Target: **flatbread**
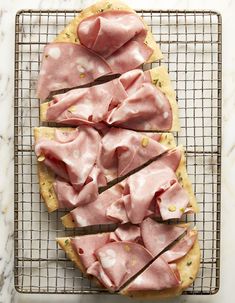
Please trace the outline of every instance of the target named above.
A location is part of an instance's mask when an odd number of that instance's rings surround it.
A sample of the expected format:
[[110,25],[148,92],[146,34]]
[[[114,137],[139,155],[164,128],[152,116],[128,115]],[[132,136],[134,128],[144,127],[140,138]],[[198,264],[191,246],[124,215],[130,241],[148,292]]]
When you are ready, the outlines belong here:
[[[170,130],[168,131],[178,131],[180,130],[179,117],[178,105],[176,99],[176,94],[172,86],[171,80],[166,67],[162,65],[163,66],[156,67],[150,70],[150,74],[152,79],[152,83],[160,90],[163,92],[169,101],[172,109],[172,118],[173,116],[172,126]],[[40,118],[41,122],[46,122],[47,120],[46,116],[47,110],[49,106],[49,102],[45,102],[40,105]]]
[[[55,175],[51,169],[47,168],[43,162],[38,161],[38,172],[40,191],[42,197],[45,202],[49,212],[52,212],[58,209],[59,203],[53,185],[55,181]],[[58,129],[65,131],[72,131],[76,128],[64,128],[44,127],[38,127],[34,129],[34,133],[35,143],[37,143],[40,138],[46,138],[52,140],[55,138],[55,130]],[[175,147],[175,141],[173,135],[170,133],[163,133],[161,138],[159,142],[168,148],[172,148]]]
[[[118,0],[102,0],[87,8],[81,11],[65,28],[54,40],[54,42],[70,42],[80,44],[80,42],[77,36],[77,28],[81,21],[86,18],[101,12],[115,10],[122,10],[134,13],[137,13],[124,3]],[[159,60],[163,59],[163,56],[158,44],[156,43],[152,34],[149,28],[145,22],[142,18],[140,18],[144,24],[144,25],[147,30],[147,34],[145,42],[147,45],[153,49],[153,53],[146,63],[150,63]]]
[[[128,296],[135,298],[152,299],[154,298],[161,299],[168,298],[178,296],[187,288],[193,283],[196,278],[200,265],[200,256],[201,256],[198,238],[198,236],[193,246],[186,256],[175,262],[179,271],[182,281],[181,285],[175,288],[168,289],[160,291],[135,291],[130,292],[125,288],[119,293],[123,295]],[[83,266],[79,256],[73,248],[71,244],[71,240],[70,237],[65,237],[61,238],[56,239],[61,248],[64,250],[68,258],[75,263],[77,267],[81,270],[84,275],[86,275],[85,269]],[[197,230],[195,229],[190,232],[197,234]],[[96,278],[93,278],[98,284],[100,284]],[[88,278],[91,278],[89,275]]]

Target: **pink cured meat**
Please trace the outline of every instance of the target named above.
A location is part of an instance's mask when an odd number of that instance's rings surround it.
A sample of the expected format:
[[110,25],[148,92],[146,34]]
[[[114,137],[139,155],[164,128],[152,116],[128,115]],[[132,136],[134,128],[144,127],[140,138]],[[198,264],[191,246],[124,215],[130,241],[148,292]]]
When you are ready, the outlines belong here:
[[51,140],[43,138],[38,141],[35,147],[35,152],[37,156],[43,155],[47,158],[51,159],[55,158],[55,159],[64,163],[69,177],[70,182],[76,190],[80,190],[86,181],[96,162],[97,158],[98,151],[100,147],[100,142],[101,138],[98,132],[92,128],[83,126],[78,130],[76,130],[77,134],[76,138],[69,142],[60,142],[55,140]]
[[139,226],[133,225],[129,223],[126,224],[121,225],[114,231],[116,238],[120,241],[137,242],[141,239],[141,231]]
[[160,140],[161,136],[154,137],[149,134],[144,134],[128,130],[116,128],[111,128],[109,132],[102,138],[101,144],[102,146],[99,161],[100,166],[107,172],[106,175],[112,175],[107,179],[112,179],[118,176],[123,176],[132,171],[136,168],[142,165],[148,161],[160,155],[168,149],[156,141]]
[[186,235],[179,241],[170,249],[163,253],[162,256],[168,263],[173,262],[183,257],[187,254],[194,244],[197,238],[197,234],[191,231],[188,231]]
[[83,20],[79,25],[77,30],[79,39],[81,43],[88,48],[101,55],[102,57],[107,58],[119,49],[130,40],[144,40],[146,36],[146,31],[143,23],[139,17],[135,14],[129,12],[121,11],[108,11],[102,13],[93,15]]
[[106,180],[104,176],[98,167],[94,166],[89,175],[86,181],[79,191],[75,190],[71,184],[60,178],[56,178],[56,180],[54,184],[54,188],[59,202],[59,208],[69,208],[69,209],[89,203],[91,203],[97,199],[99,194],[98,187],[106,185]]
[[42,62],[37,88],[37,95],[41,100],[45,100],[51,92],[67,88],[71,88],[84,85],[92,82],[96,79],[100,77],[111,73],[111,69],[105,60],[98,55],[81,45],[73,43],[63,43],[57,42],[45,45]]
[[98,234],[82,236],[78,236],[74,238],[71,239],[71,243],[74,249],[79,256],[85,268],[87,268],[93,264],[96,260],[95,253],[96,250],[102,247],[109,242],[109,233],[101,233],[103,234]]
[[150,57],[152,53],[152,49],[143,43],[140,43],[136,41],[130,41],[108,58],[106,60],[112,70],[113,74],[121,74],[131,70],[139,67]]
[[165,95],[157,88],[152,83],[148,72],[144,72],[138,69],[127,72],[118,78],[106,83],[87,88],[82,88],[74,89],[66,93],[55,95],[49,105],[46,114],[46,120],[49,122],[54,122],[72,125],[77,125],[88,124],[100,128],[100,124],[117,125],[135,130],[170,130],[172,123],[172,112],[170,104]]
[[140,225],[141,229],[141,236],[145,247],[150,251],[152,255],[156,256],[160,253],[166,248],[174,241],[180,237],[186,230],[186,227],[182,227],[171,225],[162,224],[155,221],[150,218],[146,218]]
[[[110,218],[117,219],[122,223],[129,222],[136,224],[141,223],[144,219],[144,218],[155,214],[152,209],[153,203],[159,208],[156,214],[160,214],[162,218],[180,218],[184,212],[185,207],[189,200],[188,195],[178,182],[173,168],[177,169],[180,161],[181,155],[180,149],[176,148],[150,164],[146,167],[129,177],[125,181],[124,190],[122,198],[111,204],[108,208],[106,213]],[[177,199],[174,198],[176,194]]]
[[97,165],[97,157],[100,146],[100,142],[101,138],[98,132],[92,128],[84,126],[71,132],[61,131],[57,130],[55,134],[55,139],[53,140],[42,138],[35,144],[35,152],[37,156],[43,155],[45,157],[44,164],[48,166],[56,175],[56,179],[54,185],[55,190],[59,203],[59,207],[65,207],[70,208],[80,204],[84,204],[96,200],[98,193],[98,187],[106,185],[106,179],[102,172]]
[[115,107],[107,117],[106,122],[110,125],[114,125],[135,130],[170,130],[172,125],[172,109],[168,100],[164,94],[156,87],[150,83],[144,83],[137,91],[123,101],[119,106]]
[[126,289],[129,291],[148,290],[150,291],[155,290],[161,290],[176,287],[181,284],[180,283],[180,278],[179,273],[175,267],[173,268],[160,256],[145,270],[140,274],[128,285]]
[[112,220],[106,216],[106,210],[108,206],[121,197],[122,192],[121,188],[117,185],[107,190],[100,194],[96,200],[87,204],[79,206],[70,212],[76,225],[76,226],[81,227],[100,224],[110,224],[118,222],[117,218],[116,220]]
[[140,226],[129,224],[119,226],[115,231],[102,234],[79,236],[71,239],[72,244],[88,274],[97,278],[100,283],[112,291],[116,291],[132,277],[140,271],[144,267],[152,261],[153,262],[128,285],[128,290],[158,290],[175,287],[179,285],[181,279],[176,263],[168,263],[174,261],[183,256],[189,251],[196,239],[196,235],[189,230],[188,233],[171,248],[159,256],[158,253],[165,249],[181,235],[187,228],[170,225],[164,225],[156,222],[148,218]]
[[88,17],[79,24],[77,32],[80,42],[85,46],[105,58],[107,62],[112,70],[112,73],[120,73],[120,74],[138,67],[148,60],[151,55],[153,50],[144,43],[147,33],[147,32],[140,18],[135,14],[123,11],[108,11]]
[[87,88],[80,88],[69,91],[63,94],[55,95],[50,103],[47,112],[47,121],[51,121],[66,124],[80,125],[85,124],[96,125],[104,120],[104,117],[109,110],[121,102],[127,95],[120,82],[115,80],[109,82]]
[[[123,284],[140,270],[152,260],[153,256],[141,245],[136,243],[130,242],[111,242],[96,250],[95,254],[103,269],[105,273],[113,284],[111,289],[118,290]],[[102,277],[97,277],[102,279],[100,281],[103,285]],[[92,274],[92,272],[88,269],[89,274]]]
[[160,167],[158,166],[155,168],[157,162],[153,162],[153,163],[143,169],[139,172],[128,177],[127,181],[125,186],[124,193],[127,196],[124,202],[127,215],[131,223],[136,224],[141,223],[147,215],[147,210],[149,209],[151,202],[157,193],[163,190],[167,190],[170,186],[171,182],[176,182],[177,180],[175,175],[173,171],[167,167]]
[[[178,218],[180,218],[185,211],[189,202],[189,197],[185,190],[182,187],[178,182],[177,182],[172,185],[171,185],[169,189],[161,194],[157,199],[157,201],[160,213],[163,220],[173,219]],[[174,211],[171,211],[172,207],[173,207]]]

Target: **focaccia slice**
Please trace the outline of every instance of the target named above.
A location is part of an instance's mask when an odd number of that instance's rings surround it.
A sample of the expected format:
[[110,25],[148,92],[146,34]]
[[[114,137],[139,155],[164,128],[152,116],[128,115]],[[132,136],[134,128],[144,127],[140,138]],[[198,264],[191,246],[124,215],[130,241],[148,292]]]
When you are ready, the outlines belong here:
[[[59,206],[58,200],[53,185],[55,181],[55,176],[54,172],[50,169],[43,163],[39,157],[37,162],[38,168],[38,172],[40,191],[42,197],[46,204],[47,208],[49,212],[55,211]],[[40,138],[46,138],[52,140],[55,138],[55,132],[57,128],[49,127],[38,127],[34,129],[34,137],[36,144]],[[165,133],[161,134],[161,138],[159,142],[160,143],[168,148],[171,148],[175,146],[174,136],[170,133]],[[60,130],[65,131],[73,131],[75,128],[59,128]]]
[[[180,130],[178,105],[176,99],[176,94],[173,88],[170,78],[169,74],[166,67],[166,66],[161,65],[163,66],[156,67],[150,70],[149,71],[151,76],[152,82],[166,97],[169,101],[172,112],[172,123],[171,127],[168,131],[178,131]],[[45,102],[40,105],[40,118],[41,122],[47,122],[47,112],[50,102]]]
[[[65,28],[54,40],[56,42],[69,42],[76,43],[80,44],[79,40],[77,36],[77,28],[81,21],[88,17],[96,14],[102,12],[116,10],[121,10],[136,13],[135,11],[124,3],[118,0],[101,0],[93,5],[81,11]],[[154,38],[149,28],[143,19],[141,18],[147,30],[147,34],[145,42],[147,45],[153,49],[153,53],[146,63],[150,62],[154,62],[154,61],[163,59],[163,56],[158,44],[156,43]]]
[[[190,231],[190,235],[195,235],[196,239],[193,245],[186,255],[180,259],[173,261],[176,265],[180,275],[181,279],[181,284],[177,287],[166,289],[159,291],[145,291],[141,290],[135,291],[129,291],[128,288],[129,284],[137,277],[141,274],[142,271],[139,272],[127,282],[127,285],[118,293],[120,294],[136,298],[159,298],[159,299],[163,298],[174,297],[179,295],[187,288],[193,283],[196,278],[200,265],[200,250],[197,231],[198,230],[194,229]],[[68,258],[81,270],[84,275],[86,275],[86,270],[80,257],[72,245],[70,237],[64,237],[62,238],[57,238],[57,241],[60,246],[65,252]],[[98,279],[92,276],[92,279],[100,285]],[[159,256],[155,256],[152,261],[156,259]],[[104,234],[97,234],[97,236],[104,235]],[[91,278],[89,274],[87,278]],[[176,244],[178,241],[176,239]]]

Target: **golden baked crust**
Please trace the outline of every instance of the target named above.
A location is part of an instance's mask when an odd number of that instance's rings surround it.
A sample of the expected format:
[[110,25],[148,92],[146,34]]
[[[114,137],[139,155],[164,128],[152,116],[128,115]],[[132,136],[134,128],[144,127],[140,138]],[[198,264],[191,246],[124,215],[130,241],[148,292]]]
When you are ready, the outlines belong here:
[[[101,0],[93,5],[81,11],[64,29],[54,40],[56,42],[70,42],[80,44],[79,40],[77,36],[77,28],[82,20],[88,17],[104,11],[117,10],[122,10],[134,13],[137,13],[124,3],[118,0]],[[155,41],[153,36],[149,28],[142,18],[140,18],[144,24],[144,25],[147,30],[147,35],[145,41],[146,44],[153,49],[153,53],[146,63],[154,62],[154,61],[163,59],[162,53],[158,45]]]
[[200,212],[199,211],[199,209],[193,189],[192,184],[188,175],[186,167],[186,161],[185,154],[183,146],[179,146],[179,147],[181,151],[181,159],[178,167],[176,171],[176,175],[178,180],[181,185],[187,192],[189,196],[189,205],[192,206],[193,211],[196,213]]
[[[44,200],[48,210],[48,212],[52,212],[58,209],[58,200],[56,194],[54,190],[53,184],[55,180],[55,175],[51,169],[47,168],[45,164],[43,162],[39,161],[38,160],[37,166],[38,164],[38,173],[40,192],[43,199]],[[55,132],[56,128],[44,127],[36,127],[38,128],[34,128],[34,139],[36,144],[40,138],[46,138],[50,140],[53,140],[55,136]],[[74,130],[71,128],[60,128],[60,130],[69,131]]]
[[[201,256],[198,238],[198,236],[193,246],[187,255],[175,262],[179,271],[182,282],[180,286],[173,288],[163,290],[159,291],[129,291],[128,286],[123,289],[120,294],[134,298],[147,299],[164,299],[174,297],[181,295],[183,291],[189,287],[195,280],[200,267],[200,256]],[[197,230],[193,229],[190,233],[197,234]]]

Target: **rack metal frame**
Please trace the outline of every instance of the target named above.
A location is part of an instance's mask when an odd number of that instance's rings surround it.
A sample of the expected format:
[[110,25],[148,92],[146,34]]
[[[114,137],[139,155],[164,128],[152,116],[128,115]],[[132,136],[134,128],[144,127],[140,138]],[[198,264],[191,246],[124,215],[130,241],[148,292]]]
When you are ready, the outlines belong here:
[[[195,223],[199,232],[199,240],[202,254],[200,270],[197,279],[190,288],[186,290],[184,294],[214,294],[219,290],[220,250],[220,214],[221,192],[221,123],[222,23],[220,14],[212,11],[146,11],[142,10],[137,13],[142,16],[150,27],[163,52],[165,59],[160,63],[153,63],[149,67],[166,64],[176,91],[180,114],[181,131],[175,135],[177,142],[184,145],[187,157],[187,169],[194,188],[201,211],[197,214],[187,216],[186,220]],[[15,100],[14,104],[15,158],[15,284],[17,291],[27,293],[70,293],[77,294],[108,293],[103,289],[99,288],[86,278],[82,274],[66,257],[64,253],[57,246],[55,238],[61,236],[100,231],[102,227],[70,231],[64,229],[59,218],[65,213],[60,210],[49,215],[40,196],[37,175],[37,165],[33,150],[33,127],[41,125],[39,119],[39,108],[40,102],[35,96],[35,88],[39,70],[41,55],[44,45],[52,40],[77,13],[77,11],[68,11],[22,10],[16,14],[15,37]]]

